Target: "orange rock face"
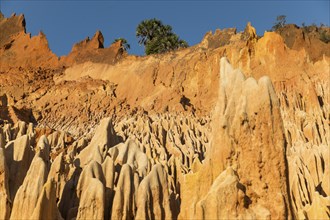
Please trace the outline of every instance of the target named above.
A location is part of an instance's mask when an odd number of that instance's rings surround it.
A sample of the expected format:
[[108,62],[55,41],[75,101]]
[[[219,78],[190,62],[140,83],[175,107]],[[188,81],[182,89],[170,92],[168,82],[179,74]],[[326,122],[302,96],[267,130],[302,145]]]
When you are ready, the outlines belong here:
[[8,18],[0,18],[0,22],[1,34],[0,39],[1,45],[0,53],[1,59],[0,61],[1,71],[15,67],[22,67],[27,68],[31,67],[36,68],[40,67],[44,68],[51,67],[56,67],[58,64],[58,59],[55,54],[51,52],[48,46],[48,42],[45,35],[41,31],[38,36],[31,37],[31,35],[25,32],[25,20],[23,15],[17,16],[13,15],[12,17]]
[[329,57],[330,45],[320,40],[319,31],[329,31],[327,27],[320,29],[304,29],[290,24],[277,32],[267,32],[259,38],[249,22],[244,32],[239,33],[234,29],[217,30],[214,34],[208,32],[200,44],[168,53],[141,57],[125,54],[119,41],[108,48],[103,47],[104,38],[101,32],[74,45],[70,54],[59,58],[51,52],[45,34],[32,37],[25,32],[25,20],[23,15],[5,18],[0,13],[0,219],[129,219],[134,218],[151,219],[326,219],[329,215],[330,195],[329,156],[330,130]]

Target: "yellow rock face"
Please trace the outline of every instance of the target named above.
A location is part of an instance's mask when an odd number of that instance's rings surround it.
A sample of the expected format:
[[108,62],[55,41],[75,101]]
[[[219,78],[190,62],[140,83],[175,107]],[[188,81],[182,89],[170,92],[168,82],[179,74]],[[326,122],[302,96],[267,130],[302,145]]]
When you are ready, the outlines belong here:
[[68,56],[59,58],[50,51],[44,33],[32,38],[26,33],[24,15],[5,18],[0,13],[0,26],[4,33],[0,37],[0,219],[224,219],[327,219],[329,215],[330,196],[329,155],[330,132],[329,45],[319,40],[317,30],[307,33],[295,26],[286,26],[281,33],[267,32],[262,37],[256,36],[256,31],[249,22],[244,32],[239,33],[233,28],[207,33],[201,43],[191,47],[157,55],[138,57],[121,52],[119,43],[103,48],[103,35],[98,31],[91,40],[87,39],[76,44]]

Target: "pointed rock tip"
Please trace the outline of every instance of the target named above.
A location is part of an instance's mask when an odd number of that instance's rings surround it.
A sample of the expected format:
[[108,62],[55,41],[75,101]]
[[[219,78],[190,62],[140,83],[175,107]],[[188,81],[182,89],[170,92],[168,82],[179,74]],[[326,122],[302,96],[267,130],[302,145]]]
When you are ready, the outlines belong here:
[[110,147],[114,146],[119,143],[115,130],[114,131],[114,126],[110,117],[106,117],[108,118],[104,118],[100,121],[99,125],[96,130],[94,137],[93,137],[91,142],[96,141],[95,139],[98,139],[102,137],[106,139],[107,140],[104,140],[108,145]]
[[49,144],[47,137],[44,135],[42,135],[39,140],[37,144],[37,149],[36,147],[37,154],[35,155],[37,155],[43,159],[45,163],[46,161],[46,164],[49,160],[50,147]]
[[41,150],[44,149],[49,146],[48,140],[46,136],[44,135],[42,135],[39,140],[37,144],[37,147],[41,149]]
[[249,39],[253,39],[257,38],[256,29],[252,26],[250,21],[249,21],[246,26],[244,32],[249,38]]
[[95,40],[98,42],[98,46],[96,47],[100,48],[104,48],[104,38],[102,32],[99,30],[97,30],[92,39],[92,41]]

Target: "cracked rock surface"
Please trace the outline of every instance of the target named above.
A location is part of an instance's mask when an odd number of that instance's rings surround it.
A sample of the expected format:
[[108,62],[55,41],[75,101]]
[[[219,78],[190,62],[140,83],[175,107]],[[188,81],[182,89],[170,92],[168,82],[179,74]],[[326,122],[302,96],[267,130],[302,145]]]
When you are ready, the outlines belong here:
[[329,169],[330,117],[329,44],[317,39],[318,29],[306,34],[298,26],[288,25],[281,33],[267,32],[260,38],[249,22],[244,32],[238,32],[233,28],[207,33],[201,43],[191,47],[163,54],[139,57],[122,52],[118,43],[104,49],[104,37],[99,30],[94,36],[77,43],[68,55],[60,58],[50,51],[45,34],[31,37],[26,31],[24,15],[6,18],[0,14],[0,201],[0,219],[237,219],[328,219],[330,215],[330,178]]

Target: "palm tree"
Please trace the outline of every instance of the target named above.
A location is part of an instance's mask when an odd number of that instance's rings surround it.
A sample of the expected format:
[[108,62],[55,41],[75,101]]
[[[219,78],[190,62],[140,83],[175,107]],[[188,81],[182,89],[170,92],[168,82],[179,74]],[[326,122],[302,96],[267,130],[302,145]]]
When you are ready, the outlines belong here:
[[126,51],[130,49],[130,44],[128,44],[127,40],[124,38],[118,38],[114,40],[113,43],[115,43],[119,41],[121,42],[121,49],[124,51]]
[[172,27],[169,25],[164,25],[159,19],[153,18],[155,19],[144,20],[139,24],[136,30],[136,36],[140,45],[145,45],[145,51],[146,55],[158,53],[162,53],[182,47],[189,47],[186,41],[180,39],[176,34],[172,32]]
[[136,37],[139,38],[139,44],[144,45],[145,45],[155,37],[161,35],[163,35],[172,31],[172,28],[168,25],[163,25],[163,23],[159,20],[155,18],[153,19],[143,20],[138,26],[136,30]]

